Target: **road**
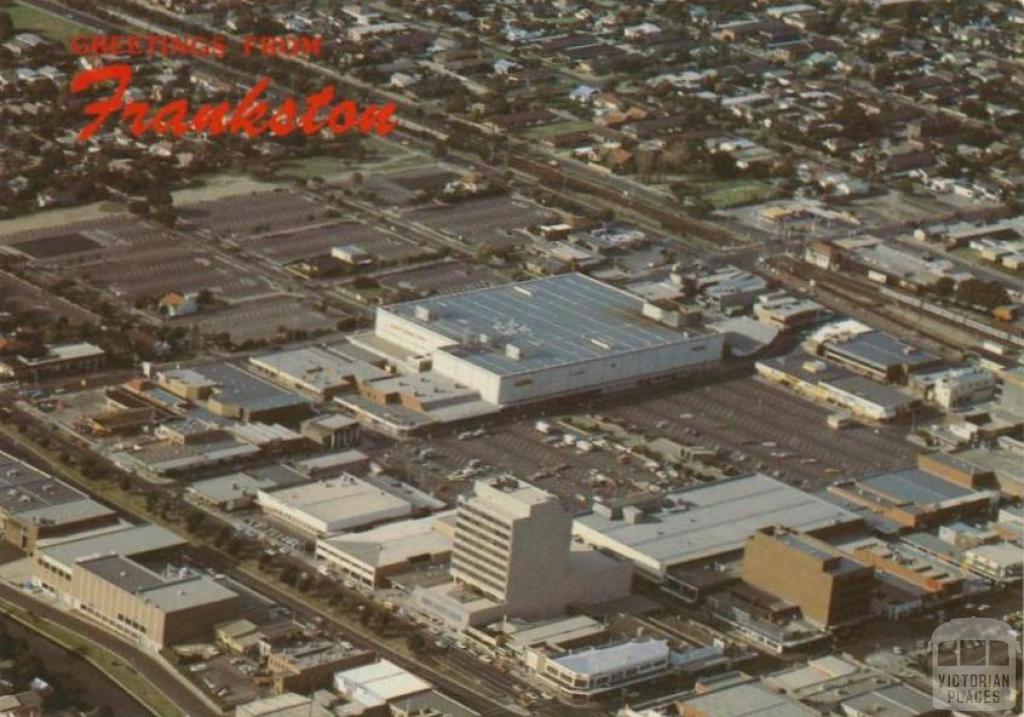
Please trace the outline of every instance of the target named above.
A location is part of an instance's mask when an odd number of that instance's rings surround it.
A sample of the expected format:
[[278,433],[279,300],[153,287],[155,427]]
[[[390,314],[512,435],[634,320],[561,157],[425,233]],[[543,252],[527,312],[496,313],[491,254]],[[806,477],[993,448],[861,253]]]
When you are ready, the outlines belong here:
[[160,661],[135,648],[120,638],[91,622],[51,606],[4,583],[0,583],[0,598],[29,612],[76,633],[116,655],[126,664],[130,665],[176,705],[180,708],[186,717],[221,717],[221,713],[214,710],[175,677],[171,675]]
[[[272,584],[239,569],[234,559],[207,546],[193,545],[193,551],[202,564],[227,575],[244,585],[292,609],[297,615],[306,617],[319,616],[352,643],[365,649],[373,650],[397,664],[428,678],[439,688],[473,709],[488,715],[515,714],[511,709],[469,686],[461,684],[434,669],[394,649],[384,642],[361,634],[354,634],[348,626],[334,615],[320,610],[284,592]],[[74,480],[61,471],[22,436],[9,431],[6,439],[17,443],[11,452],[51,473],[62,477],[105,504],[111,504],[101,496],[96,495],[89,484]],[[48,431],[51,440],[61,445],[54,451],[62,450],[71,455],[87,455],[105,467],[110,465],[106,460],[82,449],[78,444],[56,432]],[[487,684],[486,680],[501,674],[488,665],[477,661],[475,667],[476,677],[473,681]],[[5,402],[4,408],[25,421],[38,422],[33,416],[25,413],[11,402]],[[156,490],[175,500],[180,500],[180,496],[174,486],[149,486],[149,490]],[[137,522],[147,522],[147,517],[118,505],[111,505],[127,517]],[[22,599],[32,599],[19,593]],[[133,648],[121,642],[133,653]],[[507,695],[512,699],[514,693]]]

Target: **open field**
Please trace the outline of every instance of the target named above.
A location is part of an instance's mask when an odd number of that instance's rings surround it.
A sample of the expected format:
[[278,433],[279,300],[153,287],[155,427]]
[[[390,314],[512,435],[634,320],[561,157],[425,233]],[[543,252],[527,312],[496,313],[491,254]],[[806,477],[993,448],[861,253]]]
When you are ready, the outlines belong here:
[[733,181],[714,182],[702,185],[703,192],[702,197],[716,208],[721,209],[757,202],[766,201],[775,195],[775,187],[769,182],[758,180],[737,180]]
[[23,32],[33,32],[55,41],[64,43],[73,35],[89,32],[89,29],[75,23],[19,2],[15,2],[9,6],[0,8],[0,12],[5,12],[11,16],[16,31]]
[[590,131],[596,129],[592,123],[583,121],[573,121],[569,120],[530,128],[520,134],[525,139],[543,139],[571,132]]
[[179,206],[241,195],[274,190],[277,185],[255,179],[245,174],[225,173],[211,175],[203,178],[200,186],[183,189],[172,192],[175,206]]
[[118,215],[127,214],[127,210],[110,202],[97,202],[77,207],[59,208],[38,212],[25,216],[0,221],[0,240],[11,235],[43,229],[60,227],[64,227],[70,224],[108,218]]

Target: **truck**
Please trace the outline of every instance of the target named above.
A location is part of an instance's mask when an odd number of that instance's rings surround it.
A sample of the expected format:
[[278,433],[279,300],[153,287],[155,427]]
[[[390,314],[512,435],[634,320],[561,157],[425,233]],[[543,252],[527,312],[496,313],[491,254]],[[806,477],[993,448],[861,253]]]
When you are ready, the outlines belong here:
[[543,420],[539,420],[535,422],[534,427],[536,431],[542,434],[549,435],[552,431],[552,425],[548,422]]

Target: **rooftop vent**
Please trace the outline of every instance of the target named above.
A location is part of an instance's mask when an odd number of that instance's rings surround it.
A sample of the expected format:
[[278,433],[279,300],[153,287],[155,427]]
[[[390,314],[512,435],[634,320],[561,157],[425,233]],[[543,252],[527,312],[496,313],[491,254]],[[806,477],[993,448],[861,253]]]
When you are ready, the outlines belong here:
[[421,321],[428,322],[433,318],[431,310],[427,306],[419,305],[414,308],[414,314],[415,318]]
[[524,358],[524,353],[523,348],[515,344],[509,343],[505,345],[505,356],[518,362]]
[[533,290],[524,286],[518,285],[513,287],[514,291],[515,291],[525,296],[532,298],[534,294]]

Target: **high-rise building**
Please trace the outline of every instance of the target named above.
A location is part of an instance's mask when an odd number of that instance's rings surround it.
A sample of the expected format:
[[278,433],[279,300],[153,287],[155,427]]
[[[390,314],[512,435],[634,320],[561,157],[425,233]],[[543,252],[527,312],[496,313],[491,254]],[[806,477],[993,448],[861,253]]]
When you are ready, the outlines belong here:
[[572,519],[563,509],[557,497],[512,478],[503,478],[490,481],[477,481],[474,493],[458,506],[450,572],[457,582],[470,586],[494,600],[505,604],[509,614],[527,616],[561,610],[565,604],[565,579],[568,574]]
[[867,616],[870,610],[873,585],[873,569],[853,561],[825,542],[805,534],[780,527],[768,527],[757,531],[747,542],[744,553],[742,578],[750,585],[799,606],[805,619],[824,628],[854,622]]

